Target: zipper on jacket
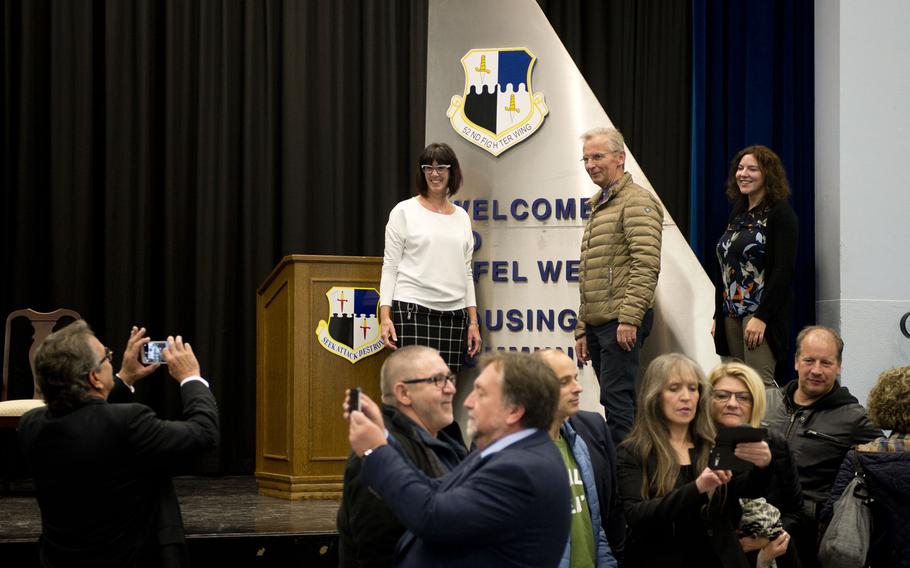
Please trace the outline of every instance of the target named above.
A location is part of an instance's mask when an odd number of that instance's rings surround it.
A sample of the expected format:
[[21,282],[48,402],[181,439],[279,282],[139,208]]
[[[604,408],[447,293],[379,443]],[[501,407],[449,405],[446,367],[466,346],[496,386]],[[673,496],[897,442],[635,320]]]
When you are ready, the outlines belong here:
[[791,434],[793,426],[796,420],[797,414],[799,413],[795,412],[792,412],[794,413],[790,414],[790,419],[789,424],[786,431],[786,439],[790,439]]
[[612,287],[613,281],[613,266],[610,266],[609,269],[609,282]]
[[848,448],[852,448],[852,445],[843,441],[839,438],[812,429],[808,429],[803,436],[816,438],[828,441],[842,447]]

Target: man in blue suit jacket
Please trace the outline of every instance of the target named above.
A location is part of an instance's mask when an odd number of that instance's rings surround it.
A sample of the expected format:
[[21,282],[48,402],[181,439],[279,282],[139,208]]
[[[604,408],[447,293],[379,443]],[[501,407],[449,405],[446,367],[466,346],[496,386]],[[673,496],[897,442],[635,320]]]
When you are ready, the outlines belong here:
[[493,353],[480,360],[481,372],[464,404],[468,412],[468,431],[478,449],[450,473],[439,479],[429,478],[412,465],[395,443],[389,443],[377,405],[362,395],[363,412],[351,411],[349,436],[353,450],[363,458],[362,480],[379,495],[408,530],[399,543],[395,565],[409,567],[465,567],[503,566],[552,568],[558,564],[569,534],[571,504],[567,472],[560,455],[547,434],[559,397],[559,386],[551,369],[530,355],[515,353]]

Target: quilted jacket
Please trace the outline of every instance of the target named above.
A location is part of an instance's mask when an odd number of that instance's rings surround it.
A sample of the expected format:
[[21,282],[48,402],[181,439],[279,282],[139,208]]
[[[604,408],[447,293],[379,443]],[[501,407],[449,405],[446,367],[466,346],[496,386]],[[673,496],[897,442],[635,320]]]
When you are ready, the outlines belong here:
[[832,514],[833,506],[854,474],[853,459],[854,455],[858,455],[865,474],[870,494],[874,500],[871,505],[873,514],[873,525],[872,544],[865,566],[910,567],[910,489],[910,452],[885,453],[861,451],[857,453],[851,450],[845,458],[831,492],[829,500],[821,514],[822,522],[829,522]]
[[580,306],[575,334],[576,338],[585,334],[585,325],[601,325],[614,320],[639,327],[646,311],[654,305],[654,293],[659,273],[662,235],[663,209],[654,195],[632,181],[631,175],[627,172],[608,191],[606,199],[601,202],[602,188],[588,202],[592,210],[584,229],[581,247],[580,270]]

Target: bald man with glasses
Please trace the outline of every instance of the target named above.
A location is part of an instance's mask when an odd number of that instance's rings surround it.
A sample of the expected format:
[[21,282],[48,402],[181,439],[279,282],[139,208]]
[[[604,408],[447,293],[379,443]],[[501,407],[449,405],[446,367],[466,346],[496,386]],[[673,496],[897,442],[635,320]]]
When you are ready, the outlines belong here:
[[[395,438],[413,463],[428,476],[439,477],[451,470],[465,458],[467,451],[462,443],[442,430],[454,422],[453,401],[456,390],[454,375],[436,350],[425,346],[406,346],[391,353],[381,368],[382,415],[387,432]],[[397,542],[405,530],[383,502],[364,486],[360,478],[362,460],[353,452],[346,463],[342,502],[336,519],[339,536],[339,567],[390,566]]]

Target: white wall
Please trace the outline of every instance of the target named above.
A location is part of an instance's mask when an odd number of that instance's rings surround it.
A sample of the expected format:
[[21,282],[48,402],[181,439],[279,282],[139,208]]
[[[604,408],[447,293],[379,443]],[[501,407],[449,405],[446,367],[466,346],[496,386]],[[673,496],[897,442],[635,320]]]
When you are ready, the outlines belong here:
[[910,106],[910,9],[910,3],[905,0],[815,0],[816,242],[818,289],[817,313],[819,322],[839,329],[846,343],[842,381],[863,403],[880,372],[890,367],[910,364],[910,340],[903,335],[898,325],[903,314],[910,312],[910,239],[907,232],[910,213]]

